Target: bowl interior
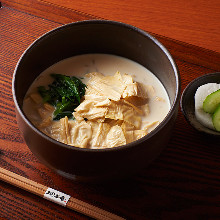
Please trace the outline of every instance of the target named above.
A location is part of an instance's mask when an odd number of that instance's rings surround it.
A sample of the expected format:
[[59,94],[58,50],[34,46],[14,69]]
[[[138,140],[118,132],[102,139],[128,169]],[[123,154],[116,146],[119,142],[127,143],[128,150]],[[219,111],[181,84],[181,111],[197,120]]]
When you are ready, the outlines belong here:
[[195,112],[195,102],[194,98],[197,88],[202,85],[209,83],[220,83],[220,72],[216,72],[218,73],[213,73],[207,74],[197,78],[190,83],[188,85],[185,89],[182,94],[180,103],[181,107],[181,109],[186,119],[194,128],[200,132],[207,134],[216,136],[220,136],[220,132],[215,131],[208,128],[204,126],[196,119]]

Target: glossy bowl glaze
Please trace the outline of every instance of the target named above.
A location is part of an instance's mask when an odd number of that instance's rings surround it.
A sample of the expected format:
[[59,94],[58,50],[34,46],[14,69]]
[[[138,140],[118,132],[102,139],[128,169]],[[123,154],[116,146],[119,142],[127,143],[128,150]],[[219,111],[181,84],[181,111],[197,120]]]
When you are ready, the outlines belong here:
[[[128,176],[139,171],[157,157],[164,148],[169,140],[177,115],[180,96],[180,79],[177,67],[171,55],[163,45],[151,35],[135,27],[123,23],[103,20],[92,20],[68,24],[57,28],[47,33],[35,41],[24,53],[20,59],[15,70],[13,78],[13,96],[16,108],[17,119],[19,127],[26,143],[30,149],[42,163],[53,169],[58,173],[71,179],[82,181],[101,181],[105,179]],[[146,136],[136,141],[126,145],[114,148],[102,149],[85,149],[69,146],[52,139],[41,132],[27,119],[22,109],[23,99],[29,87],[37,76],[44,70],[55,63],[62,60],[76,55],[90,53],[101,53],[118,55],[135,61],[144,66],[156,75],[166,89],[170,98],[171,108],[167,116],[156,129]]]
[[195,112],[195,101],[194,97],[197,89],[201,86],[208,83],[220,83],[220,72],[215,72],[217,73],[204,74],[206,75],[201,76],[190,82],[184,90],[182,94],[180,104],[183,115],[184,115],[188,123],[198,131],[204,134],[206,134],[214,136],[219,136],[220,138],[220,132],[215,131],[204,126],[196,119]]

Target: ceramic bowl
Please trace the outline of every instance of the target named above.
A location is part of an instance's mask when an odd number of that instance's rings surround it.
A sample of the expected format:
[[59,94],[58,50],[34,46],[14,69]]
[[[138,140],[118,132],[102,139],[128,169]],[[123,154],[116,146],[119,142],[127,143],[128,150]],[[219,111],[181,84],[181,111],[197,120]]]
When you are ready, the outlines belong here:
[[220,138],[220,132],[215,131],[204,126],[196,119],[195,112],[195,102],[194,98],[196,91],[198,87],[208,83],[220,83],[220,72],[218,72],[214,73],[206,74],[197,78],[188,84],[186,88],[184,90],[182,94],[180,104],[182,112],[185,117],[186,121],[198,131],[204,134],[206,134],[214,136],[219,136]]
[[[45,34],[38,39],[24,52],[19,61],[14,72],[13,81],[13,97],[15,102],[18,125],[26,143],[30,149],[42,163],[51,168],[58,173],[68,178],[81,181],[92,181],[129,176],[138,172],[156,158],[164,148],[169,140],[177,115],[180,96],[180,78],[176,64],[169,52],[160,42],[148,33],[130,25],[114,21],[98,20],[92,20],[73,23],[61,26]],[[24,97],[29,87],[38,75],[44,70],[55,63],[62,60],[76,55],[89,53],[100,53],[111,54],[125,57],[139,63],[154,73],[164,86],[168,93],[171,105],[171,109],[166,117],[155,130],[146,136],[136,141],[120,147],[104,149],[84,149],[66,145],[50,138],[38,130],[26,117],[22,109],[22,105]]]

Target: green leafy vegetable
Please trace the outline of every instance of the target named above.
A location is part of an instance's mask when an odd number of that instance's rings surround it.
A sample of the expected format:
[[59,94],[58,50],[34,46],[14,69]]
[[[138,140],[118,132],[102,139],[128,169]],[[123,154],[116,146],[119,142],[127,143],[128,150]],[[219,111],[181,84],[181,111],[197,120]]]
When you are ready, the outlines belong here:
[[80,104],[81,99],[85,94],[85,89],[86,85],[82,83],[83,82],[79,79],[73,76],[67,76],[59,74],[51,74],[51,75],[54,79],[53,83],[49,85],[48,84],[48,89],[47,89],[43,86],[38,87],[38,91],[43,99],[43,101],[48,103],[54,106],[55,110],[53,114],[53,120],[58,120],[66,116],[69,118],[73,117],[72,113],[76,107]]

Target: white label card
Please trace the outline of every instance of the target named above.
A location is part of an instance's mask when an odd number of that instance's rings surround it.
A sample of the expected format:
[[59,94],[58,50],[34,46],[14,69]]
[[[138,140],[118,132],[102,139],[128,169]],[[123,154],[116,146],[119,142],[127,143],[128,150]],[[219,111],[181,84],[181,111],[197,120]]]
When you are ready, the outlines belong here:
[[48,188],[45,193],[44,196],[44,198],[56,203],[62,205],[62,206],[66,206],[67,203],[71,196],[70,196],[66,194],[51,188]]

